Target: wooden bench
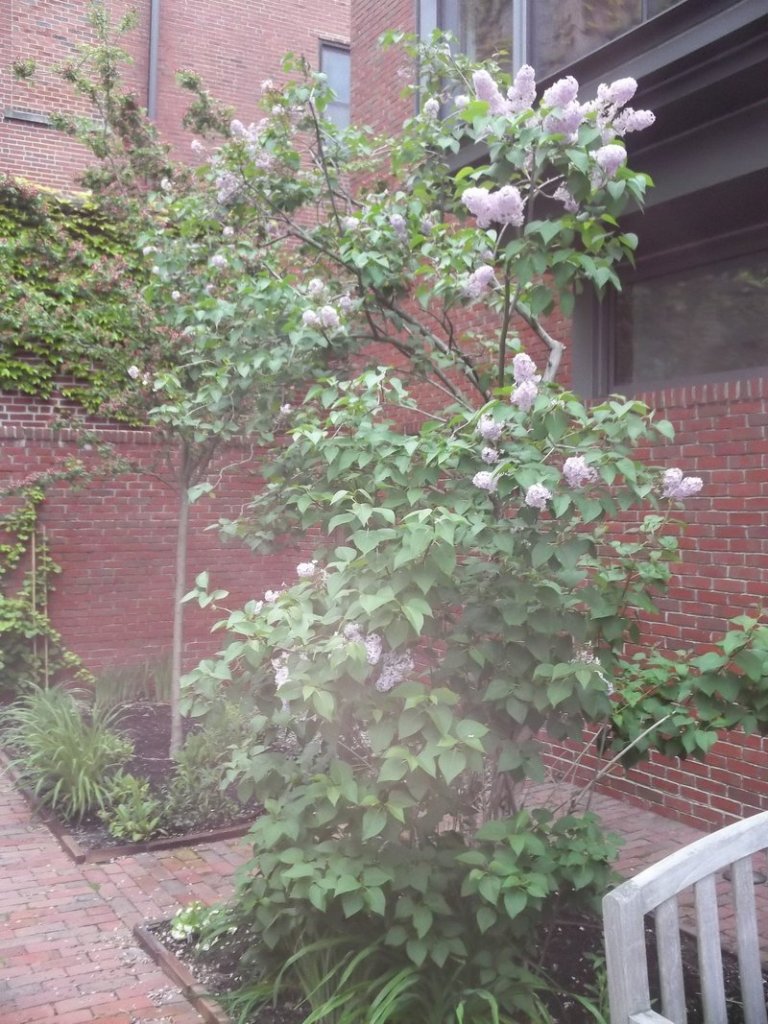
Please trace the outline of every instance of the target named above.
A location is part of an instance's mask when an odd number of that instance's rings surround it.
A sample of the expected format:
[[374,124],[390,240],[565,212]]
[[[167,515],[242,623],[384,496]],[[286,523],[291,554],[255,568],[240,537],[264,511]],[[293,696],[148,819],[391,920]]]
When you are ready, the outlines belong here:
[[[717,895],[716,875],[729,867],[744,1020],[748,1024],[767,1024],[758,931],[752,856],[768,847],[768,811],[722,829],[687,846],[617,887],[602,900],[611,1024],[686,1024],[686,1000],[683,981],[678,895],[692,886],[694,897],[700,983],[706,1024],[723,1024],[727,1021]],[[645,939],[645,914],[654,913],[660,979],[661,1013],[652,1010]]]

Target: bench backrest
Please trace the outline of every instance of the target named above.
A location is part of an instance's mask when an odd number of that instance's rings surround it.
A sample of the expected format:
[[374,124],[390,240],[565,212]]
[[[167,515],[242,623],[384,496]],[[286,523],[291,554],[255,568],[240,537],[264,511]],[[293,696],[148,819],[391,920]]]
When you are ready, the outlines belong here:
[[[700,983],[706,1024],[723,1024],[727,1020],[716,881],[716,875],[729,867],[742,1000],[745,1024],[768,1024],[760,955],[752,861],[753,854],[768,848],[768,811],[710,834],[673,854],[614,889],[602,900],[611,1024],[686,1024],[686,1000],[684,992],[678,904],[678,894],[692,887],[694,895]],[[645,914],[654,913],[660,978],[661,1014],[652,1010],[645,939]]]

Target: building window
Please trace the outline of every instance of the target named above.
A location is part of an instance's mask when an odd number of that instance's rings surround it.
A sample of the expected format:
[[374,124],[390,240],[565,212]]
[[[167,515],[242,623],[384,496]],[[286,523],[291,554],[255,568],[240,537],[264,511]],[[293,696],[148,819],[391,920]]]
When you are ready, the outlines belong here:
[[350,53],[349,48],[338,44],[333,44],[322,42],[320,49],[320,71],[327,76],[328,84],[336,96],[329,104],[326,110],[326,115],[338,128],[347,128],[350,123]]
[[676,271],[661,272],[629,282],[616,299],[614,371],[611,390],[645,383],[661,384],[713,375],[720,377],[746,370],[768,367],[768,338],[765,327],[768,322],[768,253],[768,249],[727,260],[718,260]]
[[435,26],[451,32],[458,38],[461,51],[479,61],[499,53],[506,54],[504,62],[509,67],[517,67],[526,62],[535,68],[539,78],[545,78],[685,0],[421,0],[421,34],[428,35]]

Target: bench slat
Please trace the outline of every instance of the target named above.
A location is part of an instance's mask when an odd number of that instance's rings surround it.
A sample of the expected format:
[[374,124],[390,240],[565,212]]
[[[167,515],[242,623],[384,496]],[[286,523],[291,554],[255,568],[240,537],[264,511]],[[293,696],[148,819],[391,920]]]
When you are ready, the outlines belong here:
[[737,950],[741,982],[742,999],[746,1024],[768,1024],[760,958],[752,863],[751,857],[745,857],[732,864],[732,886],[736,923]]
[[687,1019],[677,898],[673,897],[659,905],[655,912],[656,935],[661,993],[662,1014],[677,1024],[686,1024]]
[[715,875],[709,875],[695,885],[695,899],[698,945],[698,963],[704,1013],[705,1024],[727,1024],[727,1010],[724,986],[723,967]]

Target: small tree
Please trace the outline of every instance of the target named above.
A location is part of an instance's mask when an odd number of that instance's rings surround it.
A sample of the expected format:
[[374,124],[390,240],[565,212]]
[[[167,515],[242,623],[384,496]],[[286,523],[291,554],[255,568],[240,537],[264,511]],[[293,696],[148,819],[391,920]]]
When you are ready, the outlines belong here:
[[[302,410],[291,418],[292,443],[271,469],[271,484],[253,503],[250,521],[232,525],[258,548],[292,532],[318,531],[326,540],[288,586],[227,615],[229,642],[218,659],[202,663],[187,679],[187,707],[202,715],[227,692],[255,702],[263,742],[234,756],[231,779],[259,794],[267,809],[252,831],[254,857],[230,915],[211,919],[240,927],[307,977],[323,955],[349,956],[348,970],[323,978],[334,994],[309,1019],[342,1012],[349,1021],[535,1019],[543,936],[562,912],[592,905],[608,881],[611,847],[593,818],[565,793],[556,811],[526,806],[526,783],[543,778],[549,740],[582,742],[584,729],[597,729],[616,757],[629,761],[653,747],[682,756],[703,756],[723,727],[766,728],[767,630],[752,619],[739,619],[717,653],[697,659],[630,653],[677,556],[674,509],[703,485],[677,468],[648,467],[634,454],[637,444],[659,443],[673,433],[639,402],[613,398],[590,409],[554,383],[564,348],[543,319],[558,306],[567,312],[581,283],[618,286],[616,264],[632,255],[637,239],[622,232],[617,219],[628,200],[641,201],[648,179],[628,169],[622,136],[652,123],[652,114],[627,108],[636,84],[627,78],[600,88],[594,101],[582,102],[572,77],[556,82],[536,103],[533,71],[525,66],[511,82],[492,65],[473,68],[441,45],[418,49],[422,104],[398,140],[379,141],[360,128],[339,135],[323,119],[324,85],[304,67],[299,82],[268,94],[273,114],[260,125],[232,125],[233,138],[211,160],[223,214],[268,250],[279,237],[286,272],[295,275],[305,329],[327,340],[343,336],[354,350],[385,342],[408,384],[386,369],[369,369],[355,380],[340,371],[310,390]],[[451,175],[447,159],[475,143],[483,156]],[[536,340],[548,357],[543,368],[523,351],[519,330]],[[201,586],[200,602],[216,600]]]

